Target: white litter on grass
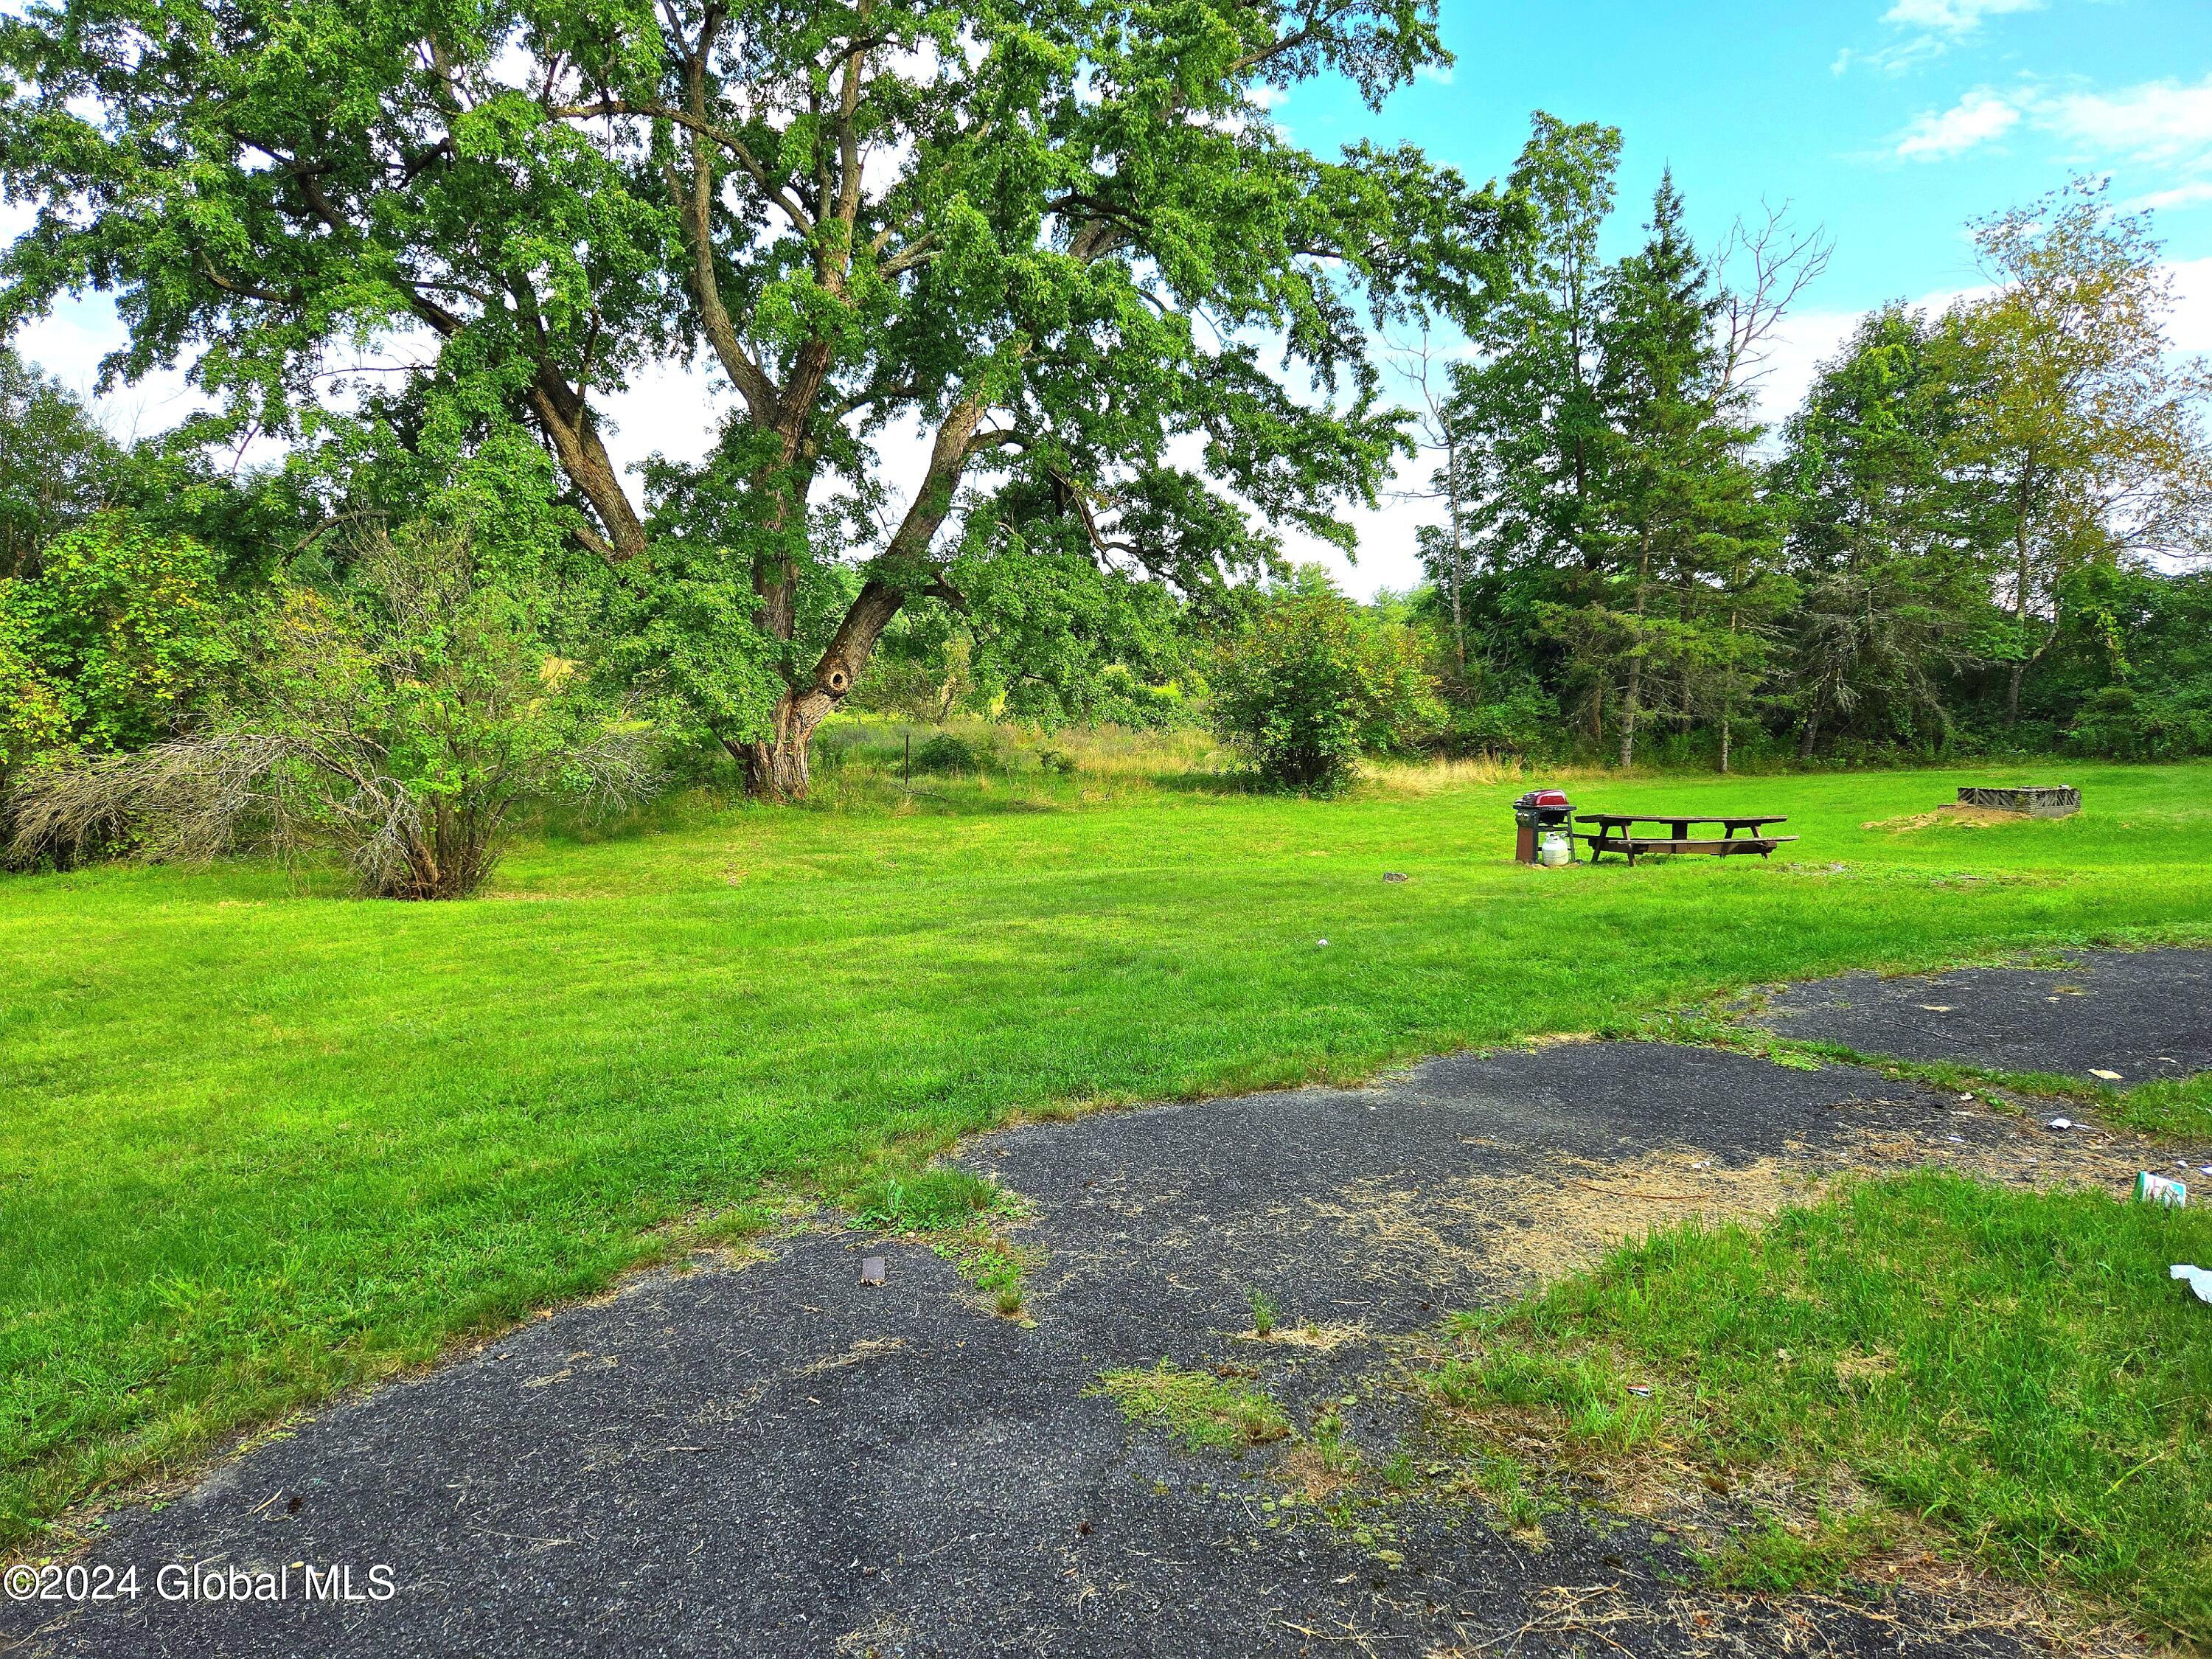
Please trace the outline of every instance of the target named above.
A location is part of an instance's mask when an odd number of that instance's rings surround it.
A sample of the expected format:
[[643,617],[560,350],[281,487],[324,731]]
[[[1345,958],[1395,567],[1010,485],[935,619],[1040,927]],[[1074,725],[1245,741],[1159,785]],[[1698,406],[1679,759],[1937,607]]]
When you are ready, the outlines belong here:
[[2074,1121],[2062,1116],[2053,1118],[2047,1122],[2046,1128],[2055,1132],[2065,1132],[2075,1127]]
[[1317,940],[1317,946],[1325,947],[1328,945],[1328,941],[1325,937]]
[[2170,1278],[2185,1281],[2200,1301],[2212,1304],[2212,1271],[2190,1264],[2177,1264],[2170,1267]]
[[2156,1203],[2170,1208],[2185,1207],[2188,1196],[2187,1186],[2179,1181],[2143,1171],[2138,1174],[2134,1183],[2133,1194],[2136,1201]]
[[2123,1074],[2118,1072],[2101,1068],[2090,1068],[2090,1075],[2108,1081],[2117,1081],[2123,1080]]
[[1954,1134],[1946,1137],[1948,1141],[1954,1144],[1964,1144],[1964,1138],[1959,1135]]

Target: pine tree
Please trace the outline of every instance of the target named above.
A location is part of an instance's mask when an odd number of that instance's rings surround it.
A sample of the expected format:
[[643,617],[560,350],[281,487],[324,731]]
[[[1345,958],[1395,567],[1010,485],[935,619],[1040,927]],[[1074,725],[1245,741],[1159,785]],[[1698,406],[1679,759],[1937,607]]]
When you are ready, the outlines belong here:
[[1771,485],[1788,527],[1788,564],[1804,588],[1803,604],[1790,622],[1793,690],[1800,758],[1812,757],[1822,739],[1848,733],[1879,740],[1926,741],[1947,731],[1946,684],[1972,661],[1969,636],[1990,615],[1990,580],[1986,506],[1971,483],[1947,472],[1947,459],[1957,446],[1961,410],[1936,330],[1920,314],[1895,304],[1867,316],[1840,356],[1821,368],[1802,407],[1790,420]]
[[1589,673],[1620,690],[1619,761],[1632,766],[1639,731],[1653,710],[1672,702],[1685,730],[1702,714],[1727,725],[1761,679],[1771,616],[1787,598],[1772,571],[1773,524],[1747,453],[1759,430],[1746,416],[1741,392],[1729,382],[1717,325],[1726,301],[1686,233],[1683,202],[1668,174],[1656,191],[1645,246],[1607,273],[1601,293],[1601,363],[1595,390],[1602,414],[1603,492],[1588,512],[1589,546],[1603,584],[1586,604],[1553,617]]

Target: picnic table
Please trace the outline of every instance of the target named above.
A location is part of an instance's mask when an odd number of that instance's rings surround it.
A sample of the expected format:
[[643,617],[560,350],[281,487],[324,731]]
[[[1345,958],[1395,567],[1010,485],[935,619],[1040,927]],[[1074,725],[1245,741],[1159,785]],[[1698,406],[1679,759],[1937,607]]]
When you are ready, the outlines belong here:
[[[1752,853],[1765,858],[1780,844],[1796,841],[1796,836],[1765,834],[1767,826],[1788,822],[1786,815],[1706,817],[1666,814],[1625,814],[1577,812],[1576,824],[1595,824],[1595,830],[1575,830],[1577,838],[1588,841],[1593,863],[1603,852],[1624,853],[1632,866],[1639,854],[1656,853],[1725,855]],[[1692,826],[1723,826],[1720,836],[1691,836]],[[1638,834],[1632,827],[1640,824],[1665,825],[1667,834]]]

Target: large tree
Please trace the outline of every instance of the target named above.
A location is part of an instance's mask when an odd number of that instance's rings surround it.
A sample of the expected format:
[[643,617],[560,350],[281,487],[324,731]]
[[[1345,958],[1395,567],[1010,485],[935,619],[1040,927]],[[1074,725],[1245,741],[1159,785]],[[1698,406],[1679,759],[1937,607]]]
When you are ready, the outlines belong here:
[[1956,673],[1973,660],[1972,639],[1990,617],[1991,586],[1984,494],[1950,469],[1962,439],[1960,403],[1942,332],[1922,314],[1895,303],[1868,314],[1837,356],[1821,366],[1802,407],[1787,422],[1771,484],[1789,529],[1790,568],[1805,592],[1792,623],[1791,695],[1799,720],[1798,755],[1809,758],[1823,739],[1848,734],[1880,743],[1940,738],[1951,721],[1944,697]]
[[[1411,150],[1316,157],[1289,143],[1266,112],[1280,88],[1316,75],[1347,76],[1370,104],[1443,54],[1430,0],[984,0],[959,4],[751,0],[39,0],[0,25],[0,67],[16,82],[0,117],[0,190],[40,210],[0,266],[0,329],[71,291],[112,291],[131,333],[111,368],[125,377],[182,361],[240,421],[296,440],[404,407],[410,442],[488,443],[520,422],[550,452],[574,507],[574,534],[617,569],[630,622],[765,794],[803,793],[809,734],[851,689],[892,617],[921,595],[958,605],[945,528],[960,516],[1012,547],[1050,542],[1192,592],[1267,565],[1280,526],[1348,543],[1341,507],[1370,496],[1402,444],[1398,412],[1381,405],[1365,338],[1380,313],[1473,290],[1488,204]],[[606,398],[658,366],[691,361],[725,380],[737,407],[703,469],[659,468],[641,495],[611,460],[603,436]],[[927,459],[909,500],[887,503],[870,438],[918,426]],[[399,388],[346,405],[330,380],[364,352]]]
[[1453,492],[1500,567],[1595,566],[1591,504],[1599,489],[1608,428],[1597,391],[1607,267],[1599,258],[1598,240],[1615,198],[1620,133],[1598,124],[1569,125],[1540,111],[1510,177],[1513,212],[1502,244],[1510,279],[1470,331],[1475,358],[1455,367],[1453,398],[1442,416],[1454,436],[1449,462],[1463,476]]
[[5,345],[0,345],[0,580],[33,574],[37,554],[54,538],[114,500],[123,459],[120,450],[76,397]]
[[2105,181],[2086,178],[2037,201],[1976,224],[1973,234],[1993,292],[1956,306],[1946,321],[1964,405],[1954,465],[1987,487],[1997,503],[2010,553],[2008,720],[2018,718],[2023,677],[2062,635],[2068,579],[2081,565],[2130,555],[2202,556],[2212,516],[2212,459],[2201,421],[2212,377],[2201,365],[2177,367],[2165,329],[2173,297],[2148,219],[2113,210]]

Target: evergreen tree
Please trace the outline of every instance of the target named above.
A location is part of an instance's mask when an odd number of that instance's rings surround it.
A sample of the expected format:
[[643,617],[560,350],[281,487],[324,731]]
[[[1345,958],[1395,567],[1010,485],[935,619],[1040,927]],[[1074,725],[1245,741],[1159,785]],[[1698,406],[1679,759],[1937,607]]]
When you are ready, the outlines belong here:
[[1771,484],[1788,526],[1790,568],[1805,591],[1790,628],[1798,755],[1809,758],[1824,737],[1925,743],[1948,730],[1946,694],[1973,658],[1971,638],[1990,615],[1990,577],[1977,493],[1947,470],[1959,438],[1960,408],[1936,328],[1899,303],[1868,315],[1838,357],[1821,368],[1802,409],[1789,421]]
[[1746,418],[1742,393],[1729,383],[1716,326],[1725,302],[1685,228],[1683,203],[1668,174],[1657,190],[1645,246],[1609,272],[1601,289],[1601,366],[1595,392],[1605,420],[1592,439],[1602,459],[1602,492],[1586,507],[1588,558],[1604,580],[1586,604],[1552,612],[1553,629],[1571,642],[1598,698],[1619,688],[1619,763],[1632,765],[1638,732],[1655,709],[1670,706],[1685,732],[1702,713],[1726,722],[1759,681],[1767,623],[1785,596],[1766,564],[1775,538],[1748,452],[1759,430]]
[[1431,446],[1443,458],[1429,493],[1445,505],[1446,522],[1420,536],[1420,556],[1451,614],[1454,664],[1445,684],[1468,705],[1486,704],[1498,684],[1528,690],[1559,675],[1559,644],[1542,627],[1542,609],[1577,593],[1590,580],[1589,504],[1599,492],[1606,434],[1596,392],[1603,271],[1597,243],[1614,199],[1620,131],[1597,124],[1571,125],[1540,112],[1510,178],[1498,217],[1504,275],[1476,314],[1462,316],[1474,355],[1451,367],[1449,391],[1432,412]]

